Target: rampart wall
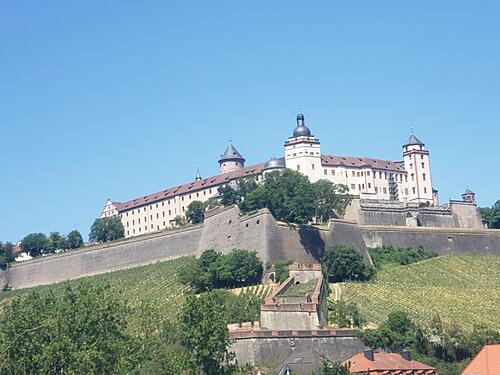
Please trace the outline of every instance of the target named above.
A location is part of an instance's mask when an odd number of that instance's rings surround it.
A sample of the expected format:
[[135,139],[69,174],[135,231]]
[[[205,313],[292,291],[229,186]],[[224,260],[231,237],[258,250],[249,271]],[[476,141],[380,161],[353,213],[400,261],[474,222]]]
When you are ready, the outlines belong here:
[[500,252],[500,231],[445,228],[421,228],[358,225],[352,221],[332,220],[326,230],[313,227],[278,224],[266,208],[252,215],[241,215],[237,207],[229,207],[208,216],[203,225],[137,237],[109,244],[100,245],[14,264],[7,272],[0,271],[0,286],[8,283],[14,288],[23,288],[73,279],[166,260],[188,255],[199,255],[202,251],[212,248],[226,253],[236,247],[257,252],[264,262],[286,259],[290,259],[303,263],[310,263],[321,258],[326,247],[340,245],[350,245],[360,250],[366,262],[371,262],[367,247],[386,245],[404,247],[421,245],[442,254],[453,252]]
[[326,330],[324,331],[266,331],[254,332],[250,335],[244,334],[232,336],[235,340],[230,349],[235,353],[240,363],[261,364],[265,364],[271,367],[277,366],[295,352],[295,353],[316,351],[334,361],[343,361],[362,351],[364,346],[361,340],[357,337],[355,332],[350,330],[336,330],[334,331]]

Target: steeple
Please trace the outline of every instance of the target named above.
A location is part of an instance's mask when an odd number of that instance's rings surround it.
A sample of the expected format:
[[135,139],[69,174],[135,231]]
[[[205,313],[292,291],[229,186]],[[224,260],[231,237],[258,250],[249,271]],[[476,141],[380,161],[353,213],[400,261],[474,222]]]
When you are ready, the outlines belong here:
[[199,170],[199,163],[197,163],[197,171],[196,175],[195,180],[196,181],[202,180],[202,177]]

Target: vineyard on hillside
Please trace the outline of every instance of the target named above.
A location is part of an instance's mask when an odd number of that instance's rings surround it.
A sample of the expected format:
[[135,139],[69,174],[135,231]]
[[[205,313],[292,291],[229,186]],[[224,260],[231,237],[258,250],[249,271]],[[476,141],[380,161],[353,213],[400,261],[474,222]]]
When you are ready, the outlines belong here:
[[495,329],[500,329],[500,255],[470,254],[454,254],[431,259],[406,266],[394,266],[386,267],[379,271],[374,282],[366,283],[350,282],[341,284],[341,298],[350,301],[356,302],[362,313],[369,321],[377,324],[385,320],[389,311],[398,309],[406,311],[417,321],[425,325],[429,324],[435,315],[441,316],[442,320],[449,323],[457,323],[465,328],[471,329],[474,324],[483,324]]
[[[136,313],[132,313],[133,319],[140,315],[149,314],[157,316],[161,319],[171,318],[178,310],[184,298],[185,287],[178,280],[177,272],[188,262],[189,256],[177,259],[129,269],[93,276],[52,285],[42,286],[31,288],[41,293],[45,293],[51,291],[57,294],[62,292],[68,286],[75,287],[82,282],[108,284],[118,294],[123,298],[129,301],[129,306],[133,309],[137,309]],[[0,307],[8,298],[28,292],[30,288],[23,290],[17,290],[5,293],[0,293]],[[132,320],[131,324],[132,330],[136,322]],[[138,311],[142,309],[147,311]]]

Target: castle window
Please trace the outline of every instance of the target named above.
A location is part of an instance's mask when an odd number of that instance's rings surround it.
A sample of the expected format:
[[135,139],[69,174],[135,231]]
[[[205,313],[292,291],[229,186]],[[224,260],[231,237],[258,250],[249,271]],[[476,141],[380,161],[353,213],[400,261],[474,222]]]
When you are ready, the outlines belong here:
[[351,184],[351,189],[354,190],[355,188],[355,184]]
[[204,189],[203,193],[204,197],[206,195],[206,191]]
[[150,207],[151,211],[153,208],[152,204]]
[[424,193],[427,193],[427,190],[425,186],[424,189]]
[[127,237],[129,235],[129,231],[127,229]]
[[362,184],[362,189],[366,188],[365,187],[365,184]]
[[171,216],[171,210],[168,211],[169,216]]
[[166,226],[166,222],[164,220],[163,222],[163,226],[165,227]]
[[162,201],[162,207],[164,207],[164,203],[166,202]]
[[160,226],[158,224],[157,226],[157,230],[160,230]]
[[133,234],[135,234],[135,229],[133,229]]
[[182,207],[182,212],[186,211],[185,210],[185,207],[183,205]]
[[209,189],[209,194],[213,193],[212,192],[212,189]]
[[324,175],[327,175],[327,169],[324,169]]
[[184,201],[184,196],[183,197],[182,195],[181,200]]
[[364,176],[364,172],[361,172],[361,176]]
[[140,218],[138,218],[138,224],[140,224]]
[[368,171],[366,172],[367,176],[370,176],[370,172]]
[[379,178],[382,178],[382,172],[379,172]]
[[315,170],[315,166],[316,165],[312,164],[312,170]]
[[[153,215],[150,215],[150,219],[153,220]],[[157,215],[158,217],[158,214]]]
[[310,152],[310,155],[313,156],[314,154],[314,152]]
[[411,175],[411,180],[414,181],[415,180],[414,176],[415,177],[413,173]]
[[335,175],[335,170],[332,170],[331,173],[333,175]]
[[132,210],[132,215],[134,215],[134,210]]
[[199,197],[199,193],[197,191],[196,196]]
[[146,227],[145,225],[144,230],[147,231],[147,226]]
[[355,171],[352,171],[352,176],[355,177],[356,175]]
[[300,171],[300,165],[297,165],[297,171]]
[[165,217],[165,211],[163,211],[162,216],[163,217]]
[[425,163],[421,163],[423,169],[424,167],[425,169]]
[[385,173],[385,178],[387,181],[387,173]]
[[416,192],[416,188],[414,186],[412,189],[413,194],[417,193]]
[[360,172],[357,172],[357,177],[360,177]]
[[141,227],[138,228],[140,234],[141,231]]
[[159,217],[159,213],[156,214],[158,220]]
[[147,216],[144,217],[144,222],[147,222]]
[[408,189],[409,188],[405,188],[405,195],[408,195],[409,194]]
[[191,194],[189,194],[189,199],[191,199]]
[[408,177],[409,176],[405,175],[405,182],[408,182]]
[[155,228],[154,227],[152,223],[151,225],[151,229]]
[[413,169],[413,164],[411,162],[410,167],[410,169]]
[[132,225],[135,225],[135,220],[132,220]]
[[156,208],[158,208],[158,202],[156,205]]
[[358,190],[361,190],[361,184],[358,184]]
[[126,212],[126,216],[128,217],[128,212]]
[[371,183],[368,183],[368,187],[370,190],[371,186]]
[[375,187],[375,193],[378,193],[378,187]]
[[298,155],[295,153],[293,153],[294,158],[296,156]]
[[426,179],[426,175],[427,174],[423,173],[423,178],[424,182]]
[[169,201],[168,199],[167,204],[170,205],[170,200]]
[[127,220],[126,225],[128,228],[129,226],[129,222]]
[[385,186],[383,189],[383,193],[386,194],[387,194],[387,189]]

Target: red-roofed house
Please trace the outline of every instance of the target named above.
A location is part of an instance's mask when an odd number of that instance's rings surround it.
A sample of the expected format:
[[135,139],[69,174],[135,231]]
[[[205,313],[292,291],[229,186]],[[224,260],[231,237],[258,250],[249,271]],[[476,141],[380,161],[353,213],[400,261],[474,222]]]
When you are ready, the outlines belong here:
[[461,374],[462,375],[500,375],[500,344],[495,344],[493,345],[488,345],[484,346],[481,350]]
[[375,351],[371,349],[365,349],[365,351],[354,356],[343,362],[343,365],[347,365],[351,374],[364,374],[368,373],[371,375],[438,375],[437,371],[432,367],[412,359],[410,351],[403,351],[400,353],[388,353]]

